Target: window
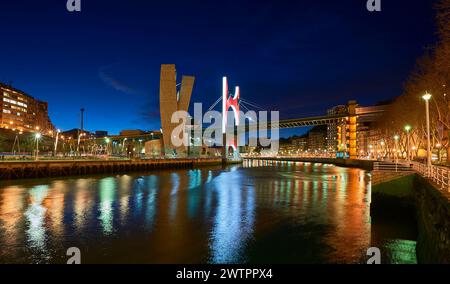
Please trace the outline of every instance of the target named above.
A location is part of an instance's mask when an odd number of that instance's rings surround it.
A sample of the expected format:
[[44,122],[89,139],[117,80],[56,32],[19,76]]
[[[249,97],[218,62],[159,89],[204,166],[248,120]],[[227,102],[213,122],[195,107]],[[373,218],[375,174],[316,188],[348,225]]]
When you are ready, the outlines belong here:
[[27,104],[21,102],[17,102],[17,105],[22,106],[26,108],[27,108]]
[[6,109],[5,110],[4,108],[3,113],[11,114],[11,111]]
[[4,92],[3,93],[4,97],[10,97],[10,95],[8,93]]
[[21,111],[26,113],[28,111],[24,108],[12,105],[11,108],[12,109]]
[[13,104],[17,104],[17,101],[6,98],[3,98],[3,101],[6,102]]
[[25,102],[27,102],[27,99],[23,97],[19,96],[18,95],[17,100]]

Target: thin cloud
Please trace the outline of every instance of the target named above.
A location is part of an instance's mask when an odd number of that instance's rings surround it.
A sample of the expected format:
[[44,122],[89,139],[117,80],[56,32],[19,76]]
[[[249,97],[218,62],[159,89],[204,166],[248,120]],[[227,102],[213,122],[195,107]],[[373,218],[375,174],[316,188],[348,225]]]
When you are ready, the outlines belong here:
[[114,78],[108,74],[103,70],[100,70],[99,72],[99,76],[100,78],[104,83],[118,91],[128,94],[135,94],[138,92],[132,88],[126,85]]

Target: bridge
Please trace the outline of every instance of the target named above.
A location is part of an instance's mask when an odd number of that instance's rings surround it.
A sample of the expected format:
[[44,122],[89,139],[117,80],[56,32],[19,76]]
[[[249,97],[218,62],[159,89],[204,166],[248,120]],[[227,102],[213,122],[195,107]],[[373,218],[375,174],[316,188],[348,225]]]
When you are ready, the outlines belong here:
[[[269,121],[258,124],[257,122],[246,124],[240,129],[236,121],[234,125],[226,125],[226,117],[224,115],[222,129],[223,133],[234,133],[237,128],[246,132],[253,130],[284,129],[306,127],[311,127],[325,125],[335,128],[337,152],[342,153],[342,156],[354,159],[358,157],[357,148],[357,144],[359,133],[359,125],[369,122],[375,122],[386,110],[386,106],[379,106],[361,107],[354,101],[349,101],[346,106],[341,106],[340,110],[326,115],[274,121]],[[222,100],[226,102],[222,110],[223,113],[227,113],[230,107],[234,113],[235,120],[239,122],[239,111],[242,106],[248,109],[240,98],[240,92],[237,87],[236,95],[228,97],[224,95]],[[227,141],[225,148],[233,147],[233,149],[237,149],[236,145],[236,141]],[[255,104],[248,103],[250,106]],[[226,81],[224,81],[224,86],[226,85]],[[228,89],[227,85],[224,90]]]
[[[373,122],[377,120],[386,110],[386,106],[372,106],[370,107],[356,107],[356,112],[353,114],[346,112],[335,115],[327,115],[307,117],[280,120],[275,122],[278,126],[279,129],[285,129],[307,127],[311,127],[323,125],[328,125],[337,123],[342,122],[351,116],[356,116],[359,123],[369,122]],[[246,125],[246,131],[249,131],[250,126],[258,126],[258,123],[251,123]],[[271,123],[269,120],[267,123],[267,128],[271,128]],[[232,126],[227,129],[232,129]]]

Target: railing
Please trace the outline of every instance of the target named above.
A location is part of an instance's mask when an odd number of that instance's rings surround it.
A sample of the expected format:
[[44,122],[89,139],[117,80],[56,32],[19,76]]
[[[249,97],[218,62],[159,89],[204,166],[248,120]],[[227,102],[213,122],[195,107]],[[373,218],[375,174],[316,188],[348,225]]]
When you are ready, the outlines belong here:
[[450,169],[442,167],[434,166],[427,166],[426,164],[418,163],[413,163],[413,169],[423,176],[431,180],[436,184],[438,185],[441,190],[445,190],[449,192],[450,192]]
[[414,170],[411,166],[412,163],[400,162],[400,163],[380,162],[374,162],[373,165],[373,169],[376,171],[384,171],[403,172],[410,172]]

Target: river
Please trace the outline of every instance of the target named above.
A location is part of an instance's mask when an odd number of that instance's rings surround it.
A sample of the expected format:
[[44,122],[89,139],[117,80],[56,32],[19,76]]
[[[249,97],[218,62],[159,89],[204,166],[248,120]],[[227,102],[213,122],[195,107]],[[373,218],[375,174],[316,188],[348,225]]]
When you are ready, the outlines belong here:
[[133,174],[13,181],[0,183],[0,263],[65,263],[69,257],[65,255],[68,247],[80,248],[82,263],[324,263],[364,263],[368,260],[367,249],[376,246],[381,250],[383,263],[415,263],[415,229],[403,222],[372,222],[370,215],[371,174],[359,169],[344,168],[323,164],[284,162],[260,162],[252,161],[239,166],[172,170]]

